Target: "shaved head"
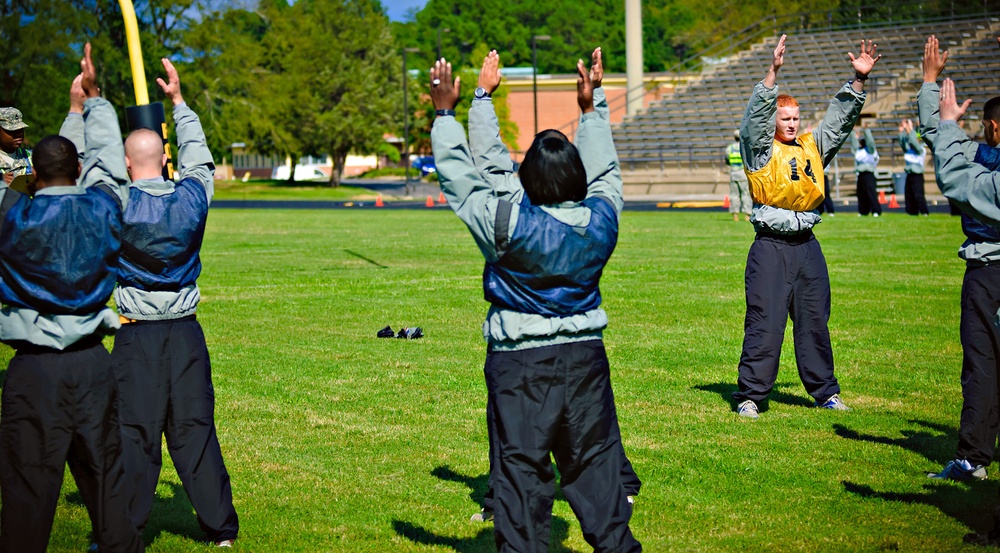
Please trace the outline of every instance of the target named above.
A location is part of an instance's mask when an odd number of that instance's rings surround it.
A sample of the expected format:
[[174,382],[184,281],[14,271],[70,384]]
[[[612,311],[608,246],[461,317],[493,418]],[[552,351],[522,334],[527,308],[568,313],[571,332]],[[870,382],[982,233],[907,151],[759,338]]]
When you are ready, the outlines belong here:
[[125,142],[125,153],[128,166],[133,180],[152,178],[162,174],[165,161],[165,157],[162,137],[154,131],[147,129],[137,129],[129,134]]

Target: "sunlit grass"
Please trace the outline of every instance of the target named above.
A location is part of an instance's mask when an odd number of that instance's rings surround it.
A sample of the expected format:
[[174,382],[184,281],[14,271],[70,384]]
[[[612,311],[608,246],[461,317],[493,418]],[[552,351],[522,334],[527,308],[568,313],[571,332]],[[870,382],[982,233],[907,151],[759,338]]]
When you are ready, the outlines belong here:
[[[643,483],[631,526],[647,551],[979,550],[961,543],[963,533],[988,530],[998,488],[990,481],[970,485],[930,481],[924,476],[954,455],[960,404],[959,294],[964,264],[954,255],[962,239],[958,220],[941,214],[919,219],[891,213],[879,219],[837,216],[816,228],[829,263],[833,292],[832,335],[837,373],[852,413],[816,411],[797,378],[789,332],[775,393],[759,421],[739,420],[726,397],[735,387],[744,313],[743,270],[753,230],[721,213],[671,212],[625,212],[618,248],[604,275],[602,292],[611,323],[605,335],[625,447]],[[491,551],[492,527],[468,522],[484,491],[487,456],[484,410],[481,257],[463,225],[448,211],[241,211],[217,209],[211,215],[203,253],[202,302],[199,313],[212,353],[218,429],[242,526],[237,548],[246,551]],[[201,531],[167,458],[152,521],[145,535],[151,551],[201,551]],[[90,524],[70,478],[66,478],[50,551],[84,551]],[[567,502],[554,506],[553,551],[589,551]],[[383,326],[422,326],[427,337],[417,341],[376,339]]]

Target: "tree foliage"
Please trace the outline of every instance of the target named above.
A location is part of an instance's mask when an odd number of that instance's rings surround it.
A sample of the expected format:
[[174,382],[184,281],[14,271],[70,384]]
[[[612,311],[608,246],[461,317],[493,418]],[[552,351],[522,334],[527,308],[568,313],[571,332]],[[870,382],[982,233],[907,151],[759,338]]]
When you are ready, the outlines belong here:
[[[537,63],[541,73],[571,73],[576,59],[586,59],[595,46],[602,46],[608,72],[625,72],[625,0],[597,0],[586,2],[571,0],[429,0],[423,9],[416,13],[412,21],[394,24],[394,32],[403,46],[420,48],[422,63],[430,63],[436,55],[439,29],[443,56],[464,63],[472,63],[469,46],[483,43],[498,50],[510,66],[532,66],[532,36],[549,36],[550,40],[537,42]],[[722,0],[718,2],[699,0],[642,0],[644,66],[646,71],[665,71],[689,55],[724,38],[765,17],[811,10],[829,10],[838,8],[841,0]]]

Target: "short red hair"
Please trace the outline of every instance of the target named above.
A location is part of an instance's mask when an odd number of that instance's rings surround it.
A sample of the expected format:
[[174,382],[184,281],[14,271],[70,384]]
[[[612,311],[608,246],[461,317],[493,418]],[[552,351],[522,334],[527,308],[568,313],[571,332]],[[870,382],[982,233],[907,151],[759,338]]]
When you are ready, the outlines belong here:
[[798,107],[799,105],[795,98],[793,96],[785,94],[777,96],[777,108],[786,107]]

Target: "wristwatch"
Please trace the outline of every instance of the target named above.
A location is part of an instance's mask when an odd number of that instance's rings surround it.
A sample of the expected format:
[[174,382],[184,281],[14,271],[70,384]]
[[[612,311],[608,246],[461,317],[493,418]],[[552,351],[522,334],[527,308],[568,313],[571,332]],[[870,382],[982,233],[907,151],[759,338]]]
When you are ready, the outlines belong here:
[[483,87],[480,87],[475,90],[474,95],[475,99],[484,99],[491,98],[491,94]]

